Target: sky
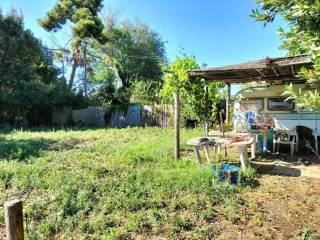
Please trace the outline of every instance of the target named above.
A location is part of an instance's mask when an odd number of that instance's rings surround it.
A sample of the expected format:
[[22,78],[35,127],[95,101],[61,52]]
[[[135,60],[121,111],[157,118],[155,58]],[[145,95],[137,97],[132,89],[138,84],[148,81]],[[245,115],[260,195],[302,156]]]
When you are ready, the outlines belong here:
[[[101,13],[105,15],[108,14],[109,8],[118,13],[120,20],[138,20],[149,25],[151,29],[159,33],[166,44],[167,54],[170,62],[183,50],[185,53],[194,55],[200,65],[204,63],[209,67],[221,66],[229,64],[241,63],[241,62],[260,59],[268,56],[273,57],[282,56],[286,53],[278,49],[281,41],[277,33],[277,28],[284,23],[279,20],[272,24],[264,27],[262,23],[255,21],[249,17],[251,10],[256,7],[254,0],[199,0],[195,1],[187,0],[104,0],[104,8]],[[40,38],[48,45],[52,46],[52,34],[46,32],[38,25],[37,20],[44,16],[46,12],[50,10],[57,0],[0,0],[0,6],[5,13],[12,7],[22,11],[25,22],[25,27],[33,31],[36,37]],[[68,30],[64,30],[54,38],[63,45],[68,36]]]

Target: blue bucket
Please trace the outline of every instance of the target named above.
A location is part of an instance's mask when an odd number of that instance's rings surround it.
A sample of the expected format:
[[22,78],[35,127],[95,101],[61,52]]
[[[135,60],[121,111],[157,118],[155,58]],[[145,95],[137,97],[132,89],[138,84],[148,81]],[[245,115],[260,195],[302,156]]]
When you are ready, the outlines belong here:
[[[269,130],[267,134],[267,146],[266,146],[268,151],[272,152],[273,150],[273,131],[271,131]],[[258,147],[259,151],[263,152],[263,138],[260,134],[258,137]]]
[[231,171],[230,172],[231,176],[230,175],[230,180],[232,184],[236,184],[238,183],[239,175],[240,166],[233,164],[221,164],[220,166],[218,165],[213,166],[212,169],[212,176],[218,178],[219,176],[219,180],[222,182],[226,182],[228,180],[228,176],[227,172]]

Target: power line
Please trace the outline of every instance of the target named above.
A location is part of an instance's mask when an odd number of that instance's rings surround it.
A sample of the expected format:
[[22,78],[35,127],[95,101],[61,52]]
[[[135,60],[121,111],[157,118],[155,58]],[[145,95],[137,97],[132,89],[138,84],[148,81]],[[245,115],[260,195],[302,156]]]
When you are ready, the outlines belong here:
[[[138,55],[131,55],[123,54],[123,56],[130,58],[142,59],[159,60],[164,60],[160,57],[156,56]],[[56,48],[58,49],[52,48],[48,48],[48,50],[53,51],[60,51],[64,52],[71,53],[71,51],[67,49],[63,48]],[[102,57],[97,55],[89,54],[91,56],[97,58],[102,59]],[[103,55],[107,55],[107,56],[109,55],[104,53]]]

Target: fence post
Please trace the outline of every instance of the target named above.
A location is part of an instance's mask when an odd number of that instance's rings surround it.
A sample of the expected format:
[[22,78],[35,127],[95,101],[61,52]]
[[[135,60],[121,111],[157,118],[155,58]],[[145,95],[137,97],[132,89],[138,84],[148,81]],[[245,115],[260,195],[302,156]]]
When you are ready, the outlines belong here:
[[174,119],[175,137],[175,160],[181,159],[180,158],[180,106],[179,91],[177,88],[174,94]]
[[22,201],[20,200],[13,200],[15,201],[10,201],[5,203],[4,206],[5,210],[5,214],[6,234],[7,240],[23,240],[24,238],[23,216],[23,208]]

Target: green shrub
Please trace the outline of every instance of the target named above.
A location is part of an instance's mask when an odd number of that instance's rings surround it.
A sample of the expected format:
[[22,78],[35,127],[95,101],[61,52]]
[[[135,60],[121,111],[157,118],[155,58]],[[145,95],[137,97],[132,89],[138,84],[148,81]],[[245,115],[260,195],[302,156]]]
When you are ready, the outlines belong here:
[[313,230],[310,228],[306,226],[306,227],[303,228],[299,235],[300,239],[303,240],[314,240],[318,239]]
[[260,184],[259,183],[257,179],[258,176],[256,171],[255,169],[251,167],[246,167],[248,168],[242,169],[240,171],[239,178],[239,182],[240,186],[245,187],[256,187]]

